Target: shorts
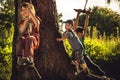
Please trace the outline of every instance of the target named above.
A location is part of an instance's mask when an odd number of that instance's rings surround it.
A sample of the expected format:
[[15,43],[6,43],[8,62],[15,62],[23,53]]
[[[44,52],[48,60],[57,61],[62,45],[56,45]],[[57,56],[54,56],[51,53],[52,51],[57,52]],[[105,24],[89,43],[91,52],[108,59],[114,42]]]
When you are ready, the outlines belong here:
[[84,59],[82,52],[82,50],[78,49],[79,50],[74,50],[72,54],[72,60],[76,60],[77,61],[81,64],[85,62]]

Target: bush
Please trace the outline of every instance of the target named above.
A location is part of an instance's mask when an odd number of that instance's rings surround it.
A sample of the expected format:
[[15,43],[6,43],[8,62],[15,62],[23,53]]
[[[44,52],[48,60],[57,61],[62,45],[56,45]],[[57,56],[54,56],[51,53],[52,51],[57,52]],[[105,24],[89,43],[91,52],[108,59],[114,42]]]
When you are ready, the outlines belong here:
[[111,59],[110,56],[114,56],[118,54],[120,54],[120,49],[119,51],[120,47],[120,42],[119,41],[111,40],[108,41],[100,39],[93,39],[87,38],[86,40],[85,38],[86,51],[91,57],[97,60],[98,59],[102,59],[106,61]]
[[12,28],[14,28],[12,25],[12,27],[8,29],[6,28],[5,28],[1,31],[0,32],[0,37],[1,35],[0,40],[0,80],[10,80],[11,73],[12,67],[12,42],[14,29]]
[[12,68],[11,64],[3,65],[1,62],[0,64],[0,74],[1,72],[0,76],[0,80],[10,80],[11,72],[11,68]]

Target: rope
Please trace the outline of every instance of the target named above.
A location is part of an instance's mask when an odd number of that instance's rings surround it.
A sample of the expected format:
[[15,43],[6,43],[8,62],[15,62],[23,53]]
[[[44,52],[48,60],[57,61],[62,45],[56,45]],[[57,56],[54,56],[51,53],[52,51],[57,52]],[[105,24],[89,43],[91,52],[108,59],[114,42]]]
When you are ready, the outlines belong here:
[[37,69],[33,64],[32,66],[33,68],[37,74],[40,79],[41,79],[41,77]]
[[[29,68],[30,67],[33,68],[33,72],[32,73],[35,72],[40,80],[42,78],[36,67],[35,67],[34,63],[30,65],[23,65],[23,66],[21,66],[20,68],[18,68],[18,71],[20,71],[23,70],[23,68]],[[36,78],[35,76],[34,77]],[[35,75],[35,74],[34,75]]]
[[32,0],[30,0],[31,5],[32,4]]
[[86,10],[86,6],[88,2],[88,0],[86,0],[85,7],[84,5],[84,10]]

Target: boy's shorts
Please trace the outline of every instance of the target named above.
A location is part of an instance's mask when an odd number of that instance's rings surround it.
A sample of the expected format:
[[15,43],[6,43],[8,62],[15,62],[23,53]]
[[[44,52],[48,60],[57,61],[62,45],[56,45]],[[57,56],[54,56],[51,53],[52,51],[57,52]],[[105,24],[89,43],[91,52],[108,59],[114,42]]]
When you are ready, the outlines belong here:
[[79,50],[74,50],[72,54],[72,60],[76,60],[77,61],[81,64],[84,63],[84,58],[82,52],[82,50],[78,49]]

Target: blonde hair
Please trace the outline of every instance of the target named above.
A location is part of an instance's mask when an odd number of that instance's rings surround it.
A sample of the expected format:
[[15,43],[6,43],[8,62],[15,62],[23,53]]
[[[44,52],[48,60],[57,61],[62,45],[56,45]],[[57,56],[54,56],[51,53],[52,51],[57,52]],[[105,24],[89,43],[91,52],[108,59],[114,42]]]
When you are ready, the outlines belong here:
[[34,14],[32,15],[36,15],[35,9],[33,5],[33,4],[26,2],[25,2],[21,4],[19,8],[18,14],[19,18],[22,18],[20,13],[22,8],[23,7],[27,8]]

